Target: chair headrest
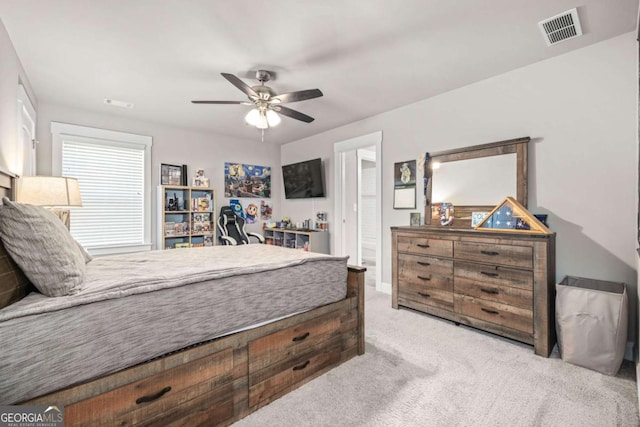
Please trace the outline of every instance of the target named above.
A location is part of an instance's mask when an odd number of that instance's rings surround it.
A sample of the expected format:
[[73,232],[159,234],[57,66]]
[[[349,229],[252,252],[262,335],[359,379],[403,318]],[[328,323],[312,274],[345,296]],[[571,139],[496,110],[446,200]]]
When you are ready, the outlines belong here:
[[235,222],[237,216],[233,209],[229,206],[222,206],[220,212],[220,216],[225,218],[226,222],[229,223]]

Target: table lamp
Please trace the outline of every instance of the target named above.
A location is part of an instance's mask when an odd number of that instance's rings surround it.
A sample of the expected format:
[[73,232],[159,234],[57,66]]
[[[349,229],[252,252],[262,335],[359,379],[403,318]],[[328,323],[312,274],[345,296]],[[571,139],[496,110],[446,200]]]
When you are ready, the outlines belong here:
[[70,211],[67,209],[58,209],[75,206],[82,206],[82,203],[79,186],[77,179],[68,177],[38,176],[29,176],[20,178],[18,186],[17,196],[16,200],[21,203],[47,207],[61,219],[68,229],[70,226]]

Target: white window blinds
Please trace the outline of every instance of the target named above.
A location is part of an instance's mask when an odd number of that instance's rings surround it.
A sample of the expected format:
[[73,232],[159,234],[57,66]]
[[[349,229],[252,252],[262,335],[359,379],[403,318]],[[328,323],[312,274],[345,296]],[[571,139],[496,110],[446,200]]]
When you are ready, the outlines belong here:
[[[55,137],[60,147],[60,175],[78,178],[83,206],[71,209],[71,233],[79,242],[93,254],[101,254],[150,249],[150,169],[150,144],[118,140],[110,138],[93,138],[86,133],[82,135],[61,133]],[[93,131],[112,132],[97,129]]]

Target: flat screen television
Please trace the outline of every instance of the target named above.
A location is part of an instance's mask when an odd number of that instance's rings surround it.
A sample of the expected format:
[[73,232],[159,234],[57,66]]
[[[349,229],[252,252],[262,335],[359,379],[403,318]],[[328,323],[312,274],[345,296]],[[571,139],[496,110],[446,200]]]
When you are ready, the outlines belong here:
[[295,199],[321,197],[325,197],[322,168],[322,162],[320,158],[306,161],[282,166],[283,178],[286,199]]

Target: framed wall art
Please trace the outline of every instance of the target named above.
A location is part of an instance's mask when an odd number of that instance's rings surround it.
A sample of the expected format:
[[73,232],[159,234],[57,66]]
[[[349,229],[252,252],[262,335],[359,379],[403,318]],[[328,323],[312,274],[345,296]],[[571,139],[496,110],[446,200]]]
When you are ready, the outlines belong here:
[[175,186],[184,185],[183,178],[183,166],[179,165],[161,164],[160,169],[160,185],[170,185]]
[[399,162],[394,164],[394,209],[416,209],[416,160],[411,160],[409,161]]

